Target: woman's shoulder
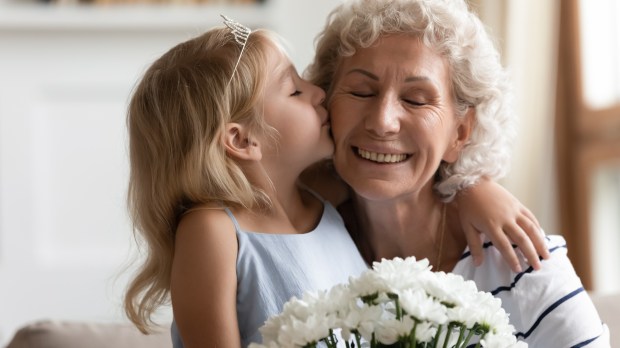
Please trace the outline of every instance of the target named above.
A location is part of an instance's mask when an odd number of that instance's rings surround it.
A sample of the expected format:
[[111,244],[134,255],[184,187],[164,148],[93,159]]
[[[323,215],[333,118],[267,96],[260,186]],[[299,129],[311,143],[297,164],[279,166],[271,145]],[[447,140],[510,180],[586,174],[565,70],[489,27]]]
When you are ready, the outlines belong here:
[[522,272],[513,272],[498,249],[488,240],[483,241],[483,250],[484,262],[479,266],[475,265],[469,249],[466,249],[452,272],[460,274],[467,279],[475,280],[481,290],[501,292],[501,289],[514,289],[524,278],[531,281],[544,283],[549,280],[562,278],[569,279],[575,282],[580,282],[567,255],[567,245],[563,237],[559,235],[545,235],[545,241],[551,257],[542,261],[542,268],[536,271],[527,263],[525,257],[520,257]]
[[599,336],[604,328],[598,315],[568,257],[566,241],[559,235],[546,235],[545,240],[550,253],[550,258],[541,261],[542,265],[541,269],[535,270],[522,259],[522,272],[513,272],[506,263],[498,250],[487,240],[484,244],[484,263],[479,267],[475,267],[469,257],[462,259],[455,269],[455,273],[459,273],[467,279],[474,280],[479,290],[486,291],[502,300],[502,306],[510,314],[511,322],[516,328],[518,337],[525,340],[533,346],[572,346]]
[[565,250],[567,249],[567,244],[565,239],[560,235],[555,234],[557,235],[545,235],[545,241],[548,249],[551,251],[551,249],[556,249],[561,248]]

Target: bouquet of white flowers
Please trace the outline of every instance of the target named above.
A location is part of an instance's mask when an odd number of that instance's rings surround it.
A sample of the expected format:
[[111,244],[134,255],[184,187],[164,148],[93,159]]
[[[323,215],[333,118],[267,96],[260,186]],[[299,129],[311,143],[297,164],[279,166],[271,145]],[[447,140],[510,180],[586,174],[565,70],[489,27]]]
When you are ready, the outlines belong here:
[[476,347],[528,347],[524,342],[518,342],[513,334],[514,328],[509,323],[507,314],[501,306],[501,301],[486,292],[479,292],[474,282],[464,280],[461,276],[442,272],[432,272],[427,259],[417,261],[413,256],[406,259],[397,258],[374,263],[373,267],[358,277],[351,277],[348,284],[338,285],[327,291],[305,293],[301,299],[294,298],[285,304],[281,314],[269,318],[260,331],[263,337],[263,344],[251,344],[250,348],[302,347],[307,348],[321,346],[332,347],[412,347],[466,347],[476,341]]

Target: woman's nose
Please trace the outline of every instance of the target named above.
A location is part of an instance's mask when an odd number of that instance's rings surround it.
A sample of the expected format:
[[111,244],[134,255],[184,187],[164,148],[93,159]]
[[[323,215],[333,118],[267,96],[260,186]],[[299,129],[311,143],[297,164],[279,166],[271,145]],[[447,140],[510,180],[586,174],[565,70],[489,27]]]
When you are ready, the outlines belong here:
[[367,113],[365,120],[365,127],[368,132],[377,136],[383,137],[398,133],[400,129],[400,124],[399,115],[401,112],[401,107],[395,97],[388,96],[384,96],[382,97],[377,97],[375,107],[370,108],[366,111]]

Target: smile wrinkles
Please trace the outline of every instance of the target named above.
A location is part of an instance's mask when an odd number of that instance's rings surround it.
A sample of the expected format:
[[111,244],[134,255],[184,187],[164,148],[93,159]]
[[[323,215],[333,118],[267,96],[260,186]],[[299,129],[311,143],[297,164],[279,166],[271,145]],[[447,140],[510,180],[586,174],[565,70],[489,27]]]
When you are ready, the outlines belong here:
[[405,160],[410,156],[407,154],[400,154],[380,153],[364,150],[365,149],[356,148],[357,154],[361,157],[367,160],[380,163],[397,163]]

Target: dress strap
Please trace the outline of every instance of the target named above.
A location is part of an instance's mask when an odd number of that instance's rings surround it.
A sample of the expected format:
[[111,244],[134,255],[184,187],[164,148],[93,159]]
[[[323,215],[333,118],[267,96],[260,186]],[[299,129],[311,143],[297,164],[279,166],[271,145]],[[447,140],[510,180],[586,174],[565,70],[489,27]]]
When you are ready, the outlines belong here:
[[224,207],[224,209],[227,214],[230,218],[234,225],[235,229],[237,232],[241,231],[240,225],[239,224],[237,220],[234,216],[232,212],[228,207]]
[[227,214],[233,223],[234,226],[237,232],[241,230],[240,226],[237,220],[234,216],[231,210],[227,207],[221,206],[223,207],[201,207],[193,208],[189,209],[182,214],[185,215],[190,213],[194,211],[203,210],[224,210]]
[[305,191],[309,192],[310,193],[317,198],[320,202],[325,203],[325,199],[321,196],[315,191],[310,188],[303,183],[299,182],[298,181],[298,186]]

